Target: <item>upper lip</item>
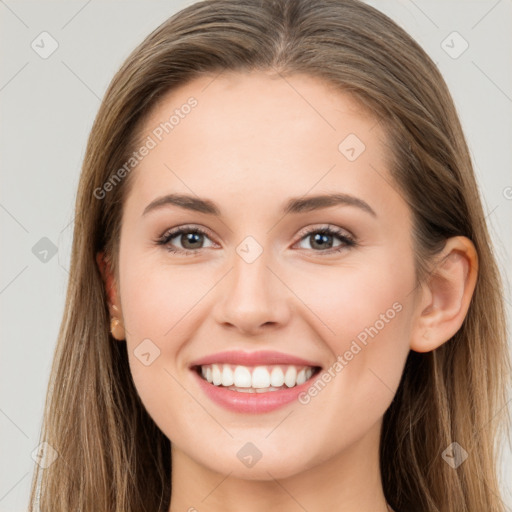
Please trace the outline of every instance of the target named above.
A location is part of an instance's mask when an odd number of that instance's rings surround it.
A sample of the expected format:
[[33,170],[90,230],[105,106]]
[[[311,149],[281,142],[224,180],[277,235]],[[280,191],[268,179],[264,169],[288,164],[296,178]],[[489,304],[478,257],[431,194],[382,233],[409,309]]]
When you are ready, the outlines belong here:
[[274,351],[255,351],[251,352],[233,350],[229,351],[225,351],[205,356],[192,362],[190,367],[219,363],[247,366],[285,364],[301,366],[319,367],[320,365],[315,362],[306,360],[302,358],[295,356]]

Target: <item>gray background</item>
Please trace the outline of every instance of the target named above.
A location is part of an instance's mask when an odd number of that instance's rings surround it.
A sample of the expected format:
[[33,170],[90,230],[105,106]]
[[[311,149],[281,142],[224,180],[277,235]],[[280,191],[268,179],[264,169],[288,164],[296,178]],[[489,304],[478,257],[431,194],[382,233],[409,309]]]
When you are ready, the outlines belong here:
[[[2,242],[0,273],[1,346],[0,375],[0,512],[26,510],[34,462],[30,456],[38,444],[44,400],[53,352],[63,309],[68,274],[74,200],[87,137],[104,92],[114,73],[133,48],[153,29],[176,11],[193,2],[174,1],[32,1],[0,0],[0,131],[0,160],[1,164],[0,219]],[[499,263],[505,278],[508,314],[511,318],[510,274],[512,247],[512,230],[506,228],[512,217],[512,69],[511,0],[449,1],[397,0],[369,2],[389,15],[402,26],[423,46],[440,68],[453,94],[469,143]],[[512,455],[505,445],[502,466],[502,486],[512,512]],[[30,45],[45,30],[58,42],[58,49],[44,60]],[[50,40],[46,38],[45,49],[50,48]]]

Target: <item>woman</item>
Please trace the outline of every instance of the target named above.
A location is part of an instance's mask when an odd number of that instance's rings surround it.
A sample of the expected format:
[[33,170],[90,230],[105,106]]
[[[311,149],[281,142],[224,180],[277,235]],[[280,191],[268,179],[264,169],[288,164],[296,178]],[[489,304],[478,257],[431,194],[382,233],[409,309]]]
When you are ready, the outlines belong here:
[[190,5],[160,26],[129,57],[107,90],[91,133],[79,186],[68,296],[52,376],[42,437],[60,456],[34,478],[31,507],[38,497],[41,510],[180,511],[336,510],[353,511],[504,511],[496,475],[495,447],[510,374],[501,285],[465,140],[448,89],[433,62],[403,30],[377,10],[355,0],[210,1]]

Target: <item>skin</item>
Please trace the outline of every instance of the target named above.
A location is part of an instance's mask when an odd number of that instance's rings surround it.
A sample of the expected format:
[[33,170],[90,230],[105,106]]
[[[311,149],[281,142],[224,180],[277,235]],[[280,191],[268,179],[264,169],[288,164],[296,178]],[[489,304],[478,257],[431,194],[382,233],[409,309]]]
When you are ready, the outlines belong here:
[[[119,253],[119,282],[109,290],[111,313],[124,325],[129,357],[134,382],[147,411],[172,442],[172,511],[226,512],[341,510],[345,512],[386,512],[378,455],[381,419],[395,395],[409,350],[427,353],[448,340],[461,327],[476,283],[477,259],[472,242],[461,236],[448,240],[435,271],[424,284],[416,287],[410,211],[387,169],[386,136],[372,115],[363,111],[351,98],[316,78],[296,75],[285,80],[269,73],[255,72],[203,76],[167,94],[147,119],[141,133],[146,136],[192,95],[199,103],[132,171],[134,182],[124,206]],[[316,361],[326,372],[365,328],[372,325],[397,302],[402,308],[307,405],[296,402],[265,414],[240,414],[223,409],[205,396],[188,367],[194,359],[225,350],[274,350]],[[355,206],[341,205],[285,216],[280,212],[287,198],[335,192],[349,194],[364,200],[375,211],[376,217]],[[191,224],[209,232],[196,255],[176,255],[154,242],[168,229]],[[221,208],[221,218],[168,205],[143,214],[145,207],[155,199],[171,192],[209,198]],[[334,234],[331,249],[319,248],[305,231],[328,224],[338,227],[357,240],[357,246],[326,254],[343,244]],[[337,148],[348,134],[356,134],[367,148],[351,163]],[[246,236],[253,236],[264,252],[249,264],[235,250]],[[161,354],[147,367],[133,353],[143,339],[151,339]],[[263,457],[249,469],[237,457],[237,451],[249,441],[258,447]],[[189,249],[185,236],[172,239],[174,248]],[[105,281],[113,279],[106,268]]]

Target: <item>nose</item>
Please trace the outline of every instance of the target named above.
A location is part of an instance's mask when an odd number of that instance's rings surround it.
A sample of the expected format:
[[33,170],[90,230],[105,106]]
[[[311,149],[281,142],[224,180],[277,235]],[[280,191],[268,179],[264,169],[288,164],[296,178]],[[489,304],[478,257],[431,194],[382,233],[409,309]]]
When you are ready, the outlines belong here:
[[223,283],[219,290],[219,300],[216,305],[215,310],[216,321],[223,326],[234,329],[246,335],[255,335],[264,333],[269,328],[277,329],[282,327],[289,321],[291,292],[279,277],[277,272],[270,267],[266,251],[261,254],[255,261],[249,263],[237,254],[234,255],[232,271],[224,278]]

